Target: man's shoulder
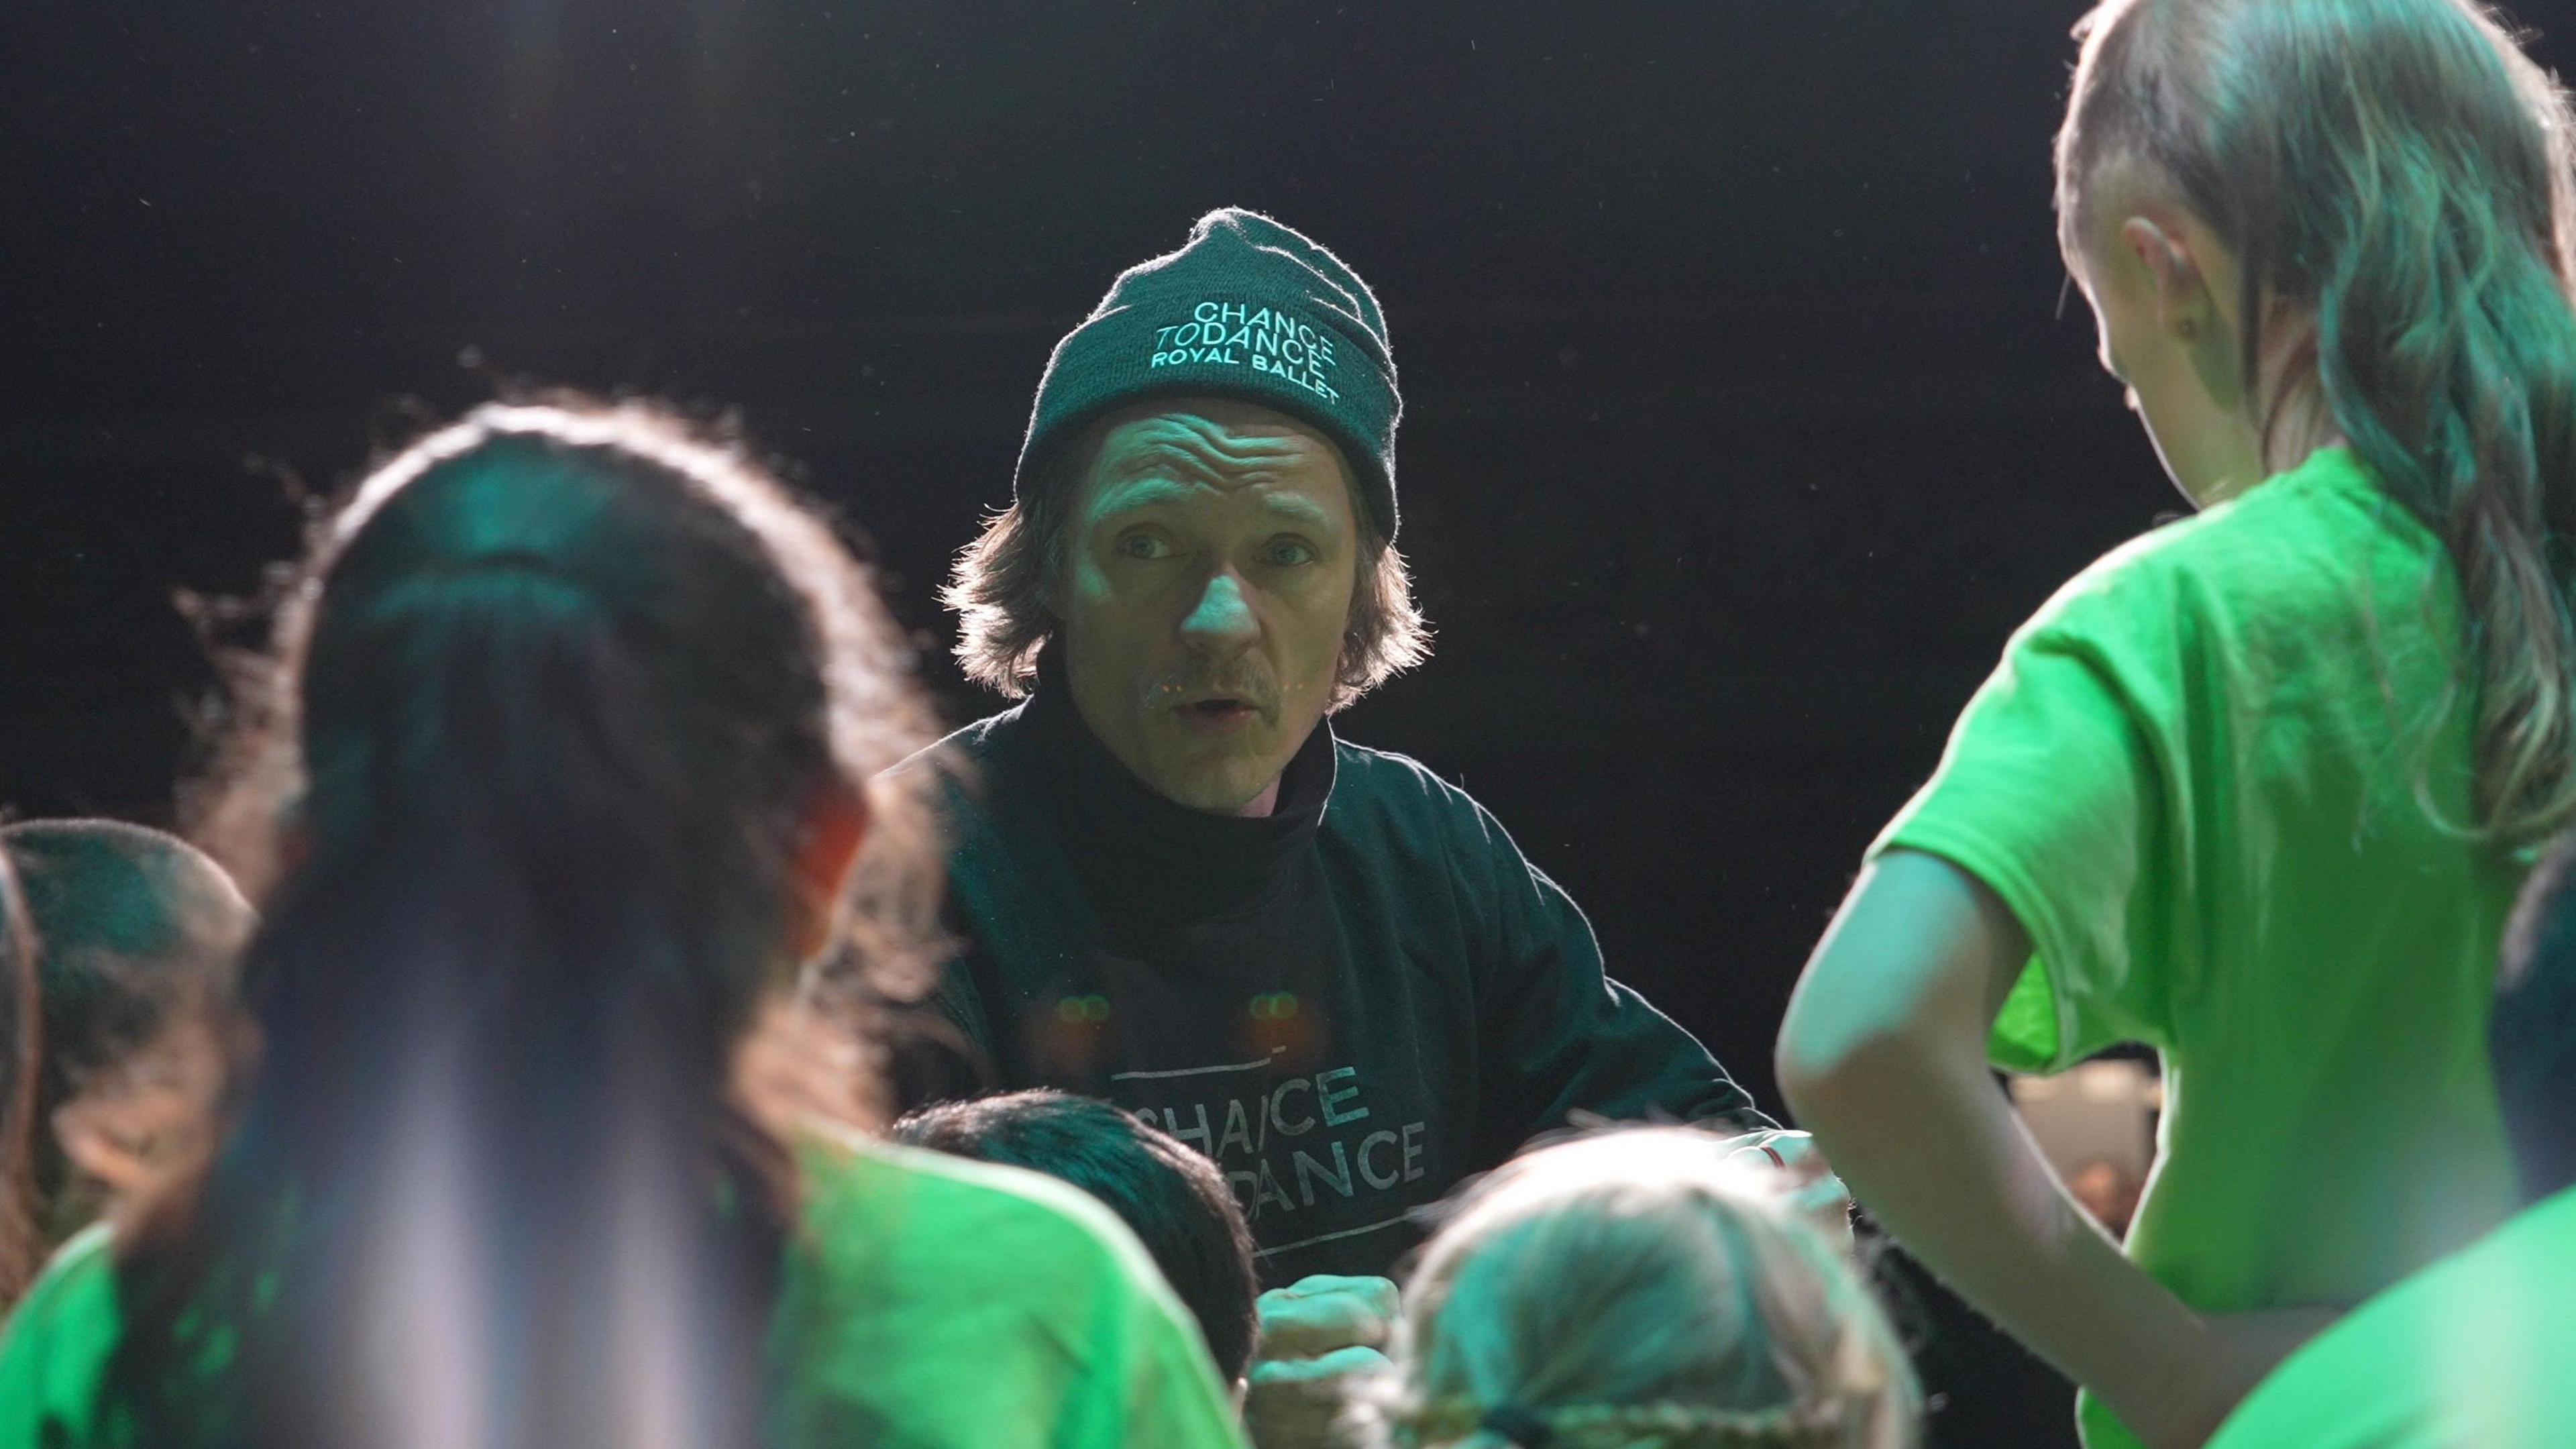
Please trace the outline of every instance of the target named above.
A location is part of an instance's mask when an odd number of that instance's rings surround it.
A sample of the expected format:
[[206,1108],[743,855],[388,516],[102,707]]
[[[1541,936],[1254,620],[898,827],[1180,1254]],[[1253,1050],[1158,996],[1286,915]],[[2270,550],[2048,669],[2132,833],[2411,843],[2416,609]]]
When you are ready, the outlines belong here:
[[1323,820],[1326,833],[1342,835],[1387,835],[1434,838],[1453,845],[1463,842],[1509,845],[1494,816],[1463,788],[1444,779],[1420,761],[1400,753],[1358,745],[1336,737],[1336,783]]
[[1335,736],[1336,774],[1332,804],[1338,806],[1348,797],[1355,801],[1398,808],[1464,809],[1472,812],[1477,806],[1464,790],[1440,778],[1430,767],[1408,755],[1357,744]]
[[935,814],[952,850],[992,828],[996,802],[1007,802],[1014,793],[1008,782],[1019,756],[1024,710],[1022,704],[960,727],[887,769],[885,777],[917,784],[919,796]]
[[1024,703],[963,725],[885,770],[888,776],[897,777],[926,772],[942,772],[953,775],[960,761],[982,766],[1009,749],[1026,707]]

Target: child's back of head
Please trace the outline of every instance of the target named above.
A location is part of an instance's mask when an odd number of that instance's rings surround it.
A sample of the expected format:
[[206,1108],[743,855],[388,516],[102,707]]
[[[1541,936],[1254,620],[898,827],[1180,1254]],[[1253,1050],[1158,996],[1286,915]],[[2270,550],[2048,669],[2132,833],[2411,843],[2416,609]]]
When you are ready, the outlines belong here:
[[153,1090],[176,1090],[211,1073],[180,1070],[188,1052],[174,1039],[220,1006],[230,989],[232,962],[252,927],[252,910],[220,865],[186,842],[163,832],[107,819],[29,820],[0,829],[0,848],[15,867],[40,949],[36,974],[42,1022],[36,1095],[36,1187],[51,1236],[58,1238],[96,1207],[97,1190],[131,1187],[133,1170],[181,1145],[152,1141],[138,1120],[104,1132],[87,1131],[103,1122],[63,1115],[78,1103],[109,1103],[141,1109]]
[[1724,1445],[1897,1446],[1915,1443],[1919,1391],[1896,1337],[1847,1262],[1806,1225],[1760,1171],[1728,1160],[1724,1141],[1690,1128],[1640,1128],[1604,1133],[1527,1153],[1466,1192],[1428,1245],[1409,1284],[1397,1344],[1398,1383],[1385,1413],[1397,1444],[1568,1449],[1672,1449]]

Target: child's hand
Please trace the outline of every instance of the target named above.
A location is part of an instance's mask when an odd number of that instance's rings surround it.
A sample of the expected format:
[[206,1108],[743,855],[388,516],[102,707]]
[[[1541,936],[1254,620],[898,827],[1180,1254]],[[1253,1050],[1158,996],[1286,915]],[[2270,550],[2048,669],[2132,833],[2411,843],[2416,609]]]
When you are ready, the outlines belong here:
[[1257,1301],[1259,1333],[1257,1354],[1247,1376],[1246,1427],[1258,1449],[1322,1449],[1343,1444],[1342,1417],[1354,1391],[1364,1382],[1392,1368],[1384,1353],[1399,1305],[1397,1287],[1385,1278],[1313,1275],[1285,1288],[1263,1293]]
[[1353,1449],[1357,1442],[1346,1415],[1357,1390],[1392,1369],[1389,1360],[1377,1349],[1352,1346],[1315,1358],[1257,1359],[1246,1377],[1245,1430],[1257,1449]]
[[2303,1307],[2206,1316],[2200,1370],[2190,1382],[2173,1386],[2175,1391],[2155,1397],[2161,1402],[2157,1421],[2130,1425],[2154,1449],[2198,1449],[2251,1390],[2293,1351],[2341,1317],[2341,1308]]
[[1260,1359],[1317,1359],[1349,1347],[1384,1348],[1400,1303],[1395,1283],[1383,1277],[1311,1275],[1286,1288],[1264,1291],[1257,1301]]

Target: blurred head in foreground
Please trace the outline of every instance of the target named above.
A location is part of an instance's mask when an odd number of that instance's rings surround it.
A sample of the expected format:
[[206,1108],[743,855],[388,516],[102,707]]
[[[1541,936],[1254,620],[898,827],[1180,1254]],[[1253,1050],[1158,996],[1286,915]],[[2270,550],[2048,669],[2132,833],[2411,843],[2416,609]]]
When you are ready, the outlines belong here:
[[1609,1131],[1529,1152],[1468,1189],[1425,1249],[1408,1286],[1396,1343],[1397,1379],[1377,1416],[1393,1444],[1471,1449],[1683,1449],[1727,1445],[1885,1449],[1917,1443],[1920,1393],[1903,1350],[1851,1266],[1802,1220],[1761,1169],[1730,1160],[1725,1140],[1683,1127]]
[[1162,1130],[1097,1099],[1038,1089],[925,1108],[898,1121],[890,1134],[898,1141],[960,1156],[1033,1170],[1069,1182],[1104,1203],[1134,1231],[1182,1302],[1198,1321],[1224,1382],[1240,1384],[1252,1356],[1258,1283],[1252,1238],[1240,1208],[1214,1163]]
[[126,1328],[101,1387],[106,1418],[152,1446],[737,1446],[758,1442],[762,1355],[795,1183],[777,1119],[814,1103],[788,1080],[805,1053],[755,1050],[770,1024],[788,1019],[801,967],[846,933],[879,965],[900,958],[936,883],[908,786],[876,777],[927,737],[896,635],[866,577],[823,523],[744,457],[639,404],[484,407],[383,464],[322,527],[250,692],[207,833],[264,909],[241,966],[257,1057],[235,1071],[215,1152],[145,1212],[122,1241],[117,1285]]
[[42,1038],[35,1109],[35,1183],[45,1237],[57,1241],[147,1183],[160,1163],[202,1154],[204,1144],[184,1137],[202,1130],[220,1057],[216,1039],[232,983],[232,963],[253,925],[253,912],[228,875],[205,853],[167,833],[108,819],[31,820],[0,828],[0,850],[15,868],[41,950],[37,974]]

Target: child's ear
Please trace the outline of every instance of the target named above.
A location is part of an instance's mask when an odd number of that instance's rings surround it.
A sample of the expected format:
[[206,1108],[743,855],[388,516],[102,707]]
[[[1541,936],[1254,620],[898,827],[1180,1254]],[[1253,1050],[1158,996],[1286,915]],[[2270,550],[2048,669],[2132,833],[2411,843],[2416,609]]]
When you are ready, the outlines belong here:
[[798,960],[811,960],[828,947],[848,879],[866,835],[872,815],[864,789],[835,775],[813,793],[807,804],[790,864],[794,919],[790,924],[790,944]]
[[2159,329],[2190,358],[2199,380],[2219,409],[2233,411],[2240,407],[2246,394],[2235,334],[2188,233],[2143,216],[2134,216],[2122,224],[2122,241],[2150,276]]
[[2132,216],[2121,226],[2122,241],[2152,278],[2159,323],[2170,336],[2187,347],[2198,343],[2215,317],[2215,304],[2204,275],[2181,234],[2146,216]]

